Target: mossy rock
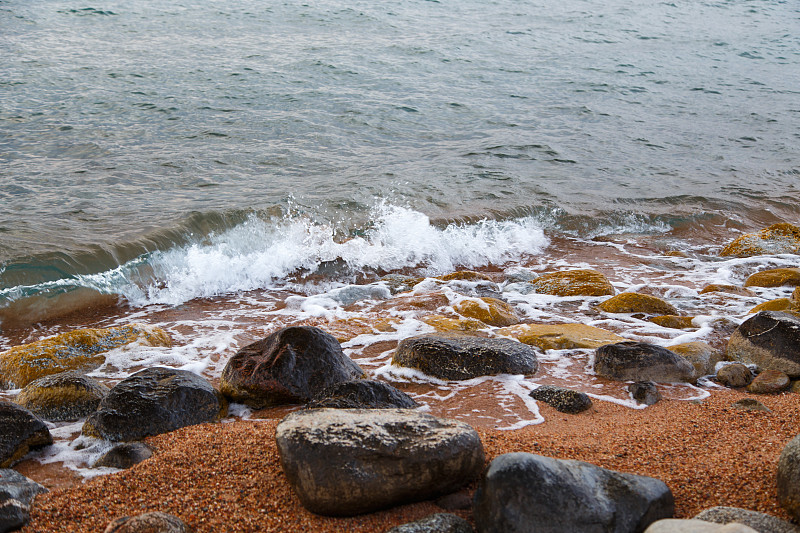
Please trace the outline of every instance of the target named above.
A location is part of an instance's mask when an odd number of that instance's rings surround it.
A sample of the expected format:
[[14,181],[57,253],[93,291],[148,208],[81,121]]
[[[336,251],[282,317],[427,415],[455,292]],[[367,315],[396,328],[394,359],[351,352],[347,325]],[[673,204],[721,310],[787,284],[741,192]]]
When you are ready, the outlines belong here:
[[455,318],[442,315],[429,315],[420,319],[427,324],[433,327],[438,331],[475,331],[486,328],[488,326],[479,320],[471,318]]
[[800,285],[800,268],[780,268],[776,269],[772,269],[755,273],[748,277],[744,284],[745,287],[753,286],[758,287],[765,287],[794,286]]
[[613,332],[579,323],[568,323],[566,324],[521,324],[497,330],[497,334],[515,338],[523,343],[535,346],[543,350],[556,349],[594,349],[606,344],[611,344],[627,340]]
[[589,269],[578,269],[541,274],[537,279],[530,282],[536,293],[560,296],[598,296],[613,295],[615,290],[605,275],[595,270]]
[[800,254],[800,228],[789,223],[780,223],[768,227],[756,233],[742,235],[730,243],[720,252],[720,256],[750,257],[761,255],[790,254]]
[[598,305],[597,308],[608,313],[639,313],[663,315],[677,315],[678,311],[675,307],[662,299],[654,296],[643,294],[626,292],[614,296]]
[[720,292],[750,297],[757,295],[752,291],[745,288],[727,284],[709,284],[702,289],[699,294],[704,294]]
[[12,348],[0,354],[0,387],[5,389],[22,388],[35,380],[45,376],[73,370],[78,371],[90,371],[102,365],[105,361],[105,353],[113,349],[134,343],[151,346],[171,346],[171,341],[168,334],[160,328],[136,324],[102,329],[80,329]]
[[16,398],[17,403],[29,410],[37,416],[43,419],[55,422],[66,421],[74,421],[92,414],[97,408],[101,401],[109,393],[109,388],[94,379],[75,372],[67,372],[48,376],[35,380],[26,386]]
[[484,297],[480,298],[463,300],[454,306],[455,311],[466,317],[476,319],[486,324],[499,327],[508,326],[518,323],[520,320],[512,306],[501,300],[489,297]]
[[693,317],[674,315],[660,315],[649,319],[649,321],[663,327],[674,329],[692,329],[696,327],[693,324]]
[[785,312],[800,316],[800,304],[796,301],[786,298],[777,298],[779,299],[770,300],[762,303],[754,307],[748,311],[748,314],[753,314],[762,311],[778,311]]
[[687,359],[695,368],[698,376],[713,374],[717,363],[724,360],[725,355],[708,344],[701,341],[694,341],[666,347],[671,351]]
[[464,271],[459,271],[450,273],[436,278],[445,281],[470,281],[474,282],[483,281],[492,281],[492,278],[482,273],[466,270]]

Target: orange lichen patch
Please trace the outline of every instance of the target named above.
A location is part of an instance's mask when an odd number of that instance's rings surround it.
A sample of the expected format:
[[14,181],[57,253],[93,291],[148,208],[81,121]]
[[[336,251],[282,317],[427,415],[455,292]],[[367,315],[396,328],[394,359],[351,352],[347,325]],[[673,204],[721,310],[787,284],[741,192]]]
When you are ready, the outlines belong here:
[[745,287],[751,286],[762,287],[776,287],[788,285],[793,286],[800,285],[800,268],[780,268],[762,271],[755,273],[748,277],[744,284]]
[[759,255],[784,254],[789,253],[795,254],[800,253],[800,228],[789,223],[778,223],[755,233],[742,235],[730,243],[720,252],[720,256],[749,257]]
[[461,317],[459,318],[447,317],[443,315],[430,315],[422,318],[422,321],[433,327],[438,331],[475,331],[486,328],[488,326],[479,320]]
[[754,307],[748,311],[748,314],[756,313],[762,311],[779,311],[791,313],[796,315],[800,315],[800,304],[796,301],[786,298],[780,298],[778,299],[771,300],[762,303]]
[[496,334],[513,337],[526,344],[536,346],[543,350],[554,349],[594,349],[600,346],[629,340],[609,331],[579,323],[568,323],[564,324],[521,324],[497,330]]
[[608,279],[600,272],[590,269],[577,269],[543,274],[536,279],[530,282],[537,293],[561,296],[595,296],[612,295],[616,292]]
[[464,271],[459,271],[440,276],[437,279],[444,281],[451,281],[455,280],[468,281],[493,281],[488,275],[473,271],[466,270]]
[[732,285],[722,284],[709,284],[700,291],[699,294],[704,294],[716,292],[721,292],[739,295],[742,296],[755,296],[754,292],[744,288]]
[[513,308],[507,303],[499,299],[488,297],[473,299],[466,299],[454,305],[454,310],[465,317],[477,319],[486,324],[499,327],[512,325],[518,323],[520,320]]
[[0,354],[0,388],[20,388],[41,377],[71,370],[86,371],[99,367],[105,360],[104,353],[116,348],[135,343],[151,346],[171,346],[171,340],[168,334],[160,328],[135,324],[104,329],[80,329],[12,348]]
[[641,313],[667,315],[677,315],[678,312],[676,308],[667,302],[657,297],[649,295],[637,293],[621,293],[599,304],[596,308],[609,313]]
[[662,315],[648,319],[652,322],[660,326],[675,329],[690,329],[695,327],[692,322],[694,317],[671,315]]

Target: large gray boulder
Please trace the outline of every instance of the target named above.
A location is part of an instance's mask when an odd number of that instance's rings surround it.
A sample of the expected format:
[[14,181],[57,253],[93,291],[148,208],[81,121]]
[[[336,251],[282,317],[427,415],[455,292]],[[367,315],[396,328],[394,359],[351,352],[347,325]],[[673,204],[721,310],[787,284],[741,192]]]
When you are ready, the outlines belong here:
[[255,408],[262,408],[273,405],[306,403],[316,397],[325,389],[337,383],[363,378],[365,374],[359,366],[344,354],[338,341],[331,335],[316,327],[295,326],[283,328],[256,342],[242,348],[228,361],[221,376],[220,387],[223,394],[234,402],[243,403]]
[[386,383],[374,380],[360,379],[336,384],[322,391],[318,397],[306,405],[307,409],[320,408],[380,409],[391,408],[414,408],[419,407],[418,403],[405,393]]
[[435,498],[456,491],[479,476],[484,466],[484,452],[478,433],[467,424],[405,409],[362,410],[358,409],[319,409],[300,411],[290,414],[279,423],[276,430],[276,441],[285,475],[304,506],[310,511],[318,514],[336,516],[352,516],[410,502]]
[[52,444],[52,437],[45,423],[28,410],[14,403],[0,400],[0,468],[7,468],[22,459],[31,449]]
[[800,521],[800,435],[797,435],[785,446],[780,456],[778,464],[777,481],[777,486],[778,498],[780,505],[790,513],[794,519]]
[[735,523],[742,524],[751,528],[759,533],[796,533],[800,532],[800,527],[774,516],[755,511],[733,507],[717,506],[705,510],[695,516],[695,519],[718,524],[726,524]]
[[76,372],[65,372],[57,374],[49,375],[35,380],[27,385],[15,399],[18,403],[43,419],[51,421],[74,421],[88,416],[94,412],[103,398],[108,394],[109,388],[96,380]]
[[192,372],[162,367],[153,367],[138,372],[114,386],[100,404],[97,411],[88,418],[83,427],[83,434],[113,441],[134,441],[149,436],[173,431],[182,427],[219,420],[225,414],[227,407],[223,399],[208,381]]
[[417,336],[405,339],[399,343],[392,361],[394,365],[416,368],[429,375],[448,380],[464,380],[487,375],[506,374],[534,374],[538,368],[537,356],[534,349],[516,340],[501,338],[487,338],[461,334],[443,334]]
[[658,383],[681,382],[694,382],[696,378],[694,367],[686,359],[667,349],[653,344],[631,341],[605,345],[597,348],[595,356],[594,369],[598,375],[615,380],[626,381],[652,381]]
[[46,488],[39,484],[11,469],[0,469],[0,533],[16,530],[28,522],[30,518],[30,507],[36,495],[47,492]]
[[762,370],[779,370],[794,378],[800,377],[800,319],[788,313],[772,311],[760,311],[739,326],[730,337],[727,349],[729,359],[748,364],[755,364]]
[[657,479],[612,471],[585,462],[555,459],[527,453],[508,453],[495,458],[490,465],[475,494],[474,515],[477,531],[483,533],[521,533],[525,532],[572,533],[635,533],[643,531],[652,521],[673,517],[674,507],[673,495],[667,485]]

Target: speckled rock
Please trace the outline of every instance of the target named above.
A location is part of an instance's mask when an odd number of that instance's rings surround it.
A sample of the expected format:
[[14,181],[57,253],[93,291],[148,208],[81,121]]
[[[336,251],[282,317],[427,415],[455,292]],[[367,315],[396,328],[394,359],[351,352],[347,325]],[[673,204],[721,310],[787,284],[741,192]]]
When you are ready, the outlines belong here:
[[755,377],[751,383],[747,387],[748,392],[756,394],[768,394],[781,392],[788,389],[791,383],[787,374],[777,370],[765,370]]
[[126,469],[151,457],[153,451],[151,447],[144,443],[140,442],[125,442],[114,446],[94,463],[93,467],[107,467],[121,469]]
[[486,324],[499,327],[508,326],[518,323],[520,320],[512,306],[505,302],[496,298],[484,297],[483,298],[469,299],[462,300],[453,306],[454,310],[465,317],[477,319]]
[[677,315],[678,311],[674,306],[658,297],[645,294],[635,293],[622,293],[606,300],[597,306],[599,310],[610,313],[640,313],[660,315]]
[[589,269],[578,269],[565,271],[545,273],[530,282],[536,293],[560,296],[598,296],[611,295],[615,294],[615,289],[604,275],[597,271]]
[[628,388],[632,398],[638,403],[648,405],[653,405],[661,400],[661,396],[655,383],[651,381],[638,381],[629,385]]
[[421,317],[421,320],[441,332],[456,331],[469,332],[487,328],[487,324],[473,318],[466,318],[462,317],[456,318],[436,314]]
[[38,416],[46,420],[57,422],[66,421],[74,421],[88,416],[94,412],[103,398],[108,394],[109,388],[96,380],[76,372],[66,372],[47,376],[35,380],[27,385],[16,398],[16,402]]
[[338,383],[322,391],[319,396],[306,405],[306,409],[323,408],[374,409],[397,408],[416,408],[420,405],[406,394],[387,383],[373,380],[363,379]]
[[673,496],[666,484],[656,479],[608,470],[585,462],[555,459],[527,453],[508,453],[495,458],[489,466],[475,493],[474,514],[476,530],[482,533],[502,533],[535,531],[564,532],[598,532],[631,533],[644,530],[653,521],[673,516],[674,510]]
[[724,366],[717,371],[716,376],[716,380],[723,385],[728,387],[735,388],[745,387],[751,383],[753,379],[753,375],[749,368],[745,365],[740,363],[733,363]]
[[0,400],[0,468],[7,468],[22,459],[31,449],[52,444],[52,437],[45,423],[28,410],[14,403]]
[[713,374],[717,363],[724,360],[724,354],[703,341],[694,341],[676,345],[668,346],[667,348],[688,360],[695,368],[697,376],[701,376]]
[[475,533],[469,522],[456,515],[447,513],[437,513],[413,522],[411,522],[394,527],[386,531],[386,533]]
[[150,512],[135,516],[127,516],[118,518],[110,522],[103,533],[191,533],[192,529],[179,518],[173,515],[161,512]]
[[777,484],[778,499],[781,505],[793,518],[796,521],[800,520],[800,434],[788,442],[782,451],[778,461]]
[[756,314],[741,324],[730,337],[727,349],[728,360],[757,365],[762,370],[772,369],[781,371],[793,378],[800,377],[800,318],[785,313],[768,311],[763,311]]
[[800,268],[779,268],[758,272],[753,274],[747,278],[744,284],[745,287],[755,286],[756,287],[776,287],[788,285],[793,286],[800,285]]
[[295,326],[280,329],[263,339],[242,348],[229,360],[224,369],[220,381],[221,392],[232,401],[258,408],[283,404],[306,403],[327,388],[337,383],[365,377],[363,370],[344,354],[338,341],[329,334],[316,327]]
[[791,254],[800,254],[800,228],[789,223],[777,223],[756,233],[742,235],[730,243],[721,250],[720,256],[750,257],[760,255]]
[[48,491],[45,487],[11,469],[0,469],[0,532],[12,531],[18,529],[27,523],[30,518],[30,508],[37,495]]
[[317,514],[336,516],[352,516],[406,503],[434,498],[456,491],[478,477],[484,466],[484,451],[477,432],[462,422],[437,418],[427,414],[405,409],[360,410],[340,409],[318,409],[294,412],[282,420],[276,428],[276,441],[285,475],[305,508]]
[[694,317],[674,315],[662,315],[653,317],[648,320],[660,326],[673,329],[692,329],[696,327],[693,323]]
[[624,381],[651,381],[659,383],[672,382],[695,382],[695,369],[687,360],[666,348],[646,343],[627,341],[619,343],[602,346],[596,350],[594,369],[598,375],[612,379]]
[[694,519],[720,524],[739,523],[749,527],[759,533],[800,533],[800,527],[779,518],[763,513],[750,510],[732,507],[719,506],[707,509],[696,515]]
[[722,525],[695,519],[664,519],[651,524],[645,531],[645,533],[758,533],[757,531],[745,525],[737,523]]
[[134,343],[151,346],[171,346],[170,336],[163,330],[155,327],[135,324],[104,329],[82,329],[64,333],[32,343],[12,348],[0,354],[0,388],[8,389],[21,388],[38,378],[71,370],[88,371],[95,369],[105,362],[105,353],[113,349]]
[[520,342],[509,339],[486,338],[459,334],[439,334],[418,336],[402,340],[397,347],[392,361],[394,365],[416,368],[429,375],[443,379],[456,380],[470,379],[485,375],[508,374],[534,374],[538,368],[536,352],[530,347]]
[[498,335],[513,337],[526,344],[535,346],[543,350],[556,349],[572,349],[581,348],[595,349],[602,345],[625,341],[627,339],[609,331],[579,323],[568,323],[566,324],[521,324],[497,330]]
[[530,397],[548,404],[560,412],[571,414],[576,414],[584,411],[590,408],[592,404],[591,398],[586,394],[581,392],[565,388],[549,385],[544,385],[534,390],[530,393]]
[[751,398],[742,398],[732,403],[731,408],[748,411],[753,411],[772,412],[769,408],[759,401]]

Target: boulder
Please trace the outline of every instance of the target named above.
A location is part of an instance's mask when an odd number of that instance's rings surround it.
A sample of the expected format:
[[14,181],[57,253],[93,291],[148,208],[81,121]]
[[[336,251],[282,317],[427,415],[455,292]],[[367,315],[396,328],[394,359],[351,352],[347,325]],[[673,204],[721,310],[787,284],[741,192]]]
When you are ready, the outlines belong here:
[[44,376],[73,370],[85,372],[95,369],[105,362],[105,353],[113,349],[134,343],[151,346],[171,346],[170,336],[163,330],[155,327],[134,324],[104,329],[82,329],[64,333],[28,344],[12,348],[0,354],[0,388],[8,389],[21,388],[33,381]]
[[752,308],[748,311],[748,314],[753,314],[762,311],[780,311],[792,314],[796,316],[800,313],[800,303],[794,300],[786,298],[777,298],[779,299],[770,300],[757,305]]
[[694,517],[695,519],[718,524],[723,524],[738,523],[749,527],[759,533],[800,533],[800,527],[779,518],[763,513],[739,508],[719,506],[706,509]]
[[462,518],[456,515],[448,513],[437,513],[413,522],[411,522],[394,527],[386,531],[386,533],[473,533],[474,531],[469,522]]
[[674,497],[667,485],[656,479],[608,470],[588,463],[571,460],[560,460],[527,453],[508,453],[495,458],[489,466],[475,493],[474,504],[474,517],[477,531],[484,533],[501,533],[531,531],[574,532],[609,532],[630,533],[644,530],[653,521],[674,516]]
[[452,331],[459,331],[468,332],[475,331],[486,328],[487,324],[475,319],[462,317],[456,318],[449,317],[442,315],[434,314],[421,317],[422,321],[441,332]]
[[777,481],[777,485],[778,499],[780,504],[796,521],[800,520],[800,435],[793,438],[784,448],[779,458],[778,464]]
[[496,334],[513,337],[526,344],[535,346],[543,350],[556,349],[594,349],[605,344],[625,341],[626,339],[612,332],[580,323],[567,323],[565,324],[521,324],[497,330]]
[[683,357],[687,360],[694,366],[697,376],[703,376],[713,374],[717,363],[724,359],[724,354],[703,341],[695,341],[666,347],[671,351]]
[[137,372],[114,386],[100,404],[97,411],[89,417],[84,424],[82,432],[89,436],[103,438],[112,441],[134,441],[149,436],[173,431],[182,427],[219,420],[225,414],[227,406],[224,401],[208,381],[192,372],[160,367],[154,367]]
[[750,257],[761,255],[790,254],[800,254],[800,228],[789,223],[777,223],[756,233],[745,234],[737,238],[722,249],[720,256]]
[[753,375],[749,368],[743,364],[739,363],[731,363],[733,364],[728,364],[719,369],[716,374],[716,380],[723,385],[732,388],[738,388],[747,386],[753,381]]
[[592,402],[590,398],[587,394],[573,390],[561,387],[549,385],[543,385],[534,390],[530,393],[530,397],[543,402],[556,409],[557,411],[570,414],[576,414],[584,411],[588,409],[592,406]]
[[725,284],[709,284],[700,291],[699,290],[699,295],[718,292],[733,294],[741,296],[752,297],[756,296],[756,293],[746,288]]
[[499,327],[508,326],[518,323],[520,320],[512,306],[505,302],[496,298],[486,297],[473,299],[464,299],[453,306],[454,310],[465,317],[477,319],[486,324]]
[[645,533],[758,533],[758,531],[739,523],[731,523],[726,525],[722,525],[695,519],[665,519],[652,523],[645,531]]
[[118,518],[109,523],[103,533],[191,533],[192,529],[179,518],[173,515],[161,512],[150,512],[139,515],[133,516],[126,516]]
[[736,329],[731,336],[727,347],[728,359],[758,366],[762,370],[772,369],[781,371],[793,378],[800,377],[800,318],[781,312],[762,311],[749,318]]
[[146,444],[141,442],[125,442],[113,446],[109,451],[105,453],[94,463],[93,467],[107,467],[121,469],[126,469],[151,457],[153,452],[152,448]]
[[598,375],[615,380],[628,381],[651,381],[659,383],[676,382],[695,382],[695,371],[693,366],[684,358],[665,348],[651,344],[631,341],[618,343],[601,346],[596,351],[594,365],[594,370]]
[[64,372],[43,377],[33,381],[26,386],[16,398],[17,403],[28,409],[36,415],[46,420],[57,422],[66,421],[74,421],[88,416],[94,412],[103,398],[108,394],[109,388],[93,378],[74,372]]
[[318,397],[307,404],[306,409],[324,408],[351,409],[418,408],[418,403],[405,393],[386,383],[378,381],[364,379],[338,383],[322,391]]
[[404,339],[399,343],[392,360],[394,365],[416,368],[429,375],[448,380],[464,380],[486,375],[507,374],[534,374],[538,368],[536,352],[530,347],[522,343],[509,339],[486,338],[452,333],[452,334],[423,335]]
[[655,383],[651,381],[639,381],[633,383],[628,386],[628,390],[634,400],[641,404],[649,405],[653,405],[661,400],[661,396]]
[[659,315],[649,319],[649,321],[663,327],[674,329],[691,329],[695,328],[693,323],[694,317],[674,315]]
[[758,272],[753,274],[747,278],[744,284],[745,287],[755,286],[756,287],[776,287],[788,285],[793,286],[800,285],[800,268],[779,268]]
[[493,281],[492,278],[485,274],[468,270],[458,271],[437,277],[442,281],[468,281],[472,282],[489,281]]
[[285,475],[305,508],[317,514],[336,516],[350,516],[416,501],[430,499],[454,492],[478,477],[484,466],[484,451],[476,430],[461,422],[438,418],[408,409],[360,410],[342,409],[318,409],[294,412],[282,420],[276,428],[276,441]]
[[675,307],[662,299],[651,295],[636,293],[622,293],[605,300],[596,307],[600,310],[609,313],[641,313],[659,315],[677,315],[678,311]]
[[755,377],[751,383],[747,387],[748,392],[756,394],[768,394],[781,392],[788,389],[791,384],[790,378],[783,372],[776,370],[765,370]]
[[52,437],[45,423],[28,410],[14,403],[0,400],[0,468],[7,468],[22,459],[31,449],[52,444]]
[[530,282],[537,293],[559,296],[599,296],[612,295],[616,292],[608,279],[600,272],[589,269],[577,269],[543,274]]
[[46,488],[41,485],[11,469],[0,469],[0,532],[12,531],[20,528],[30,520],[30,508],[36,495],[47,492]]
[[242,348],[228,361],[221,376],[220,387],[223,394],[234,402],[243,403],[255,408],[284,404],[307,403],[325,389],[337,383],[365,377],[364,371],[343,352],[337,340],[319,328],[306,326],[294,326],[280,329],[261,340]]

